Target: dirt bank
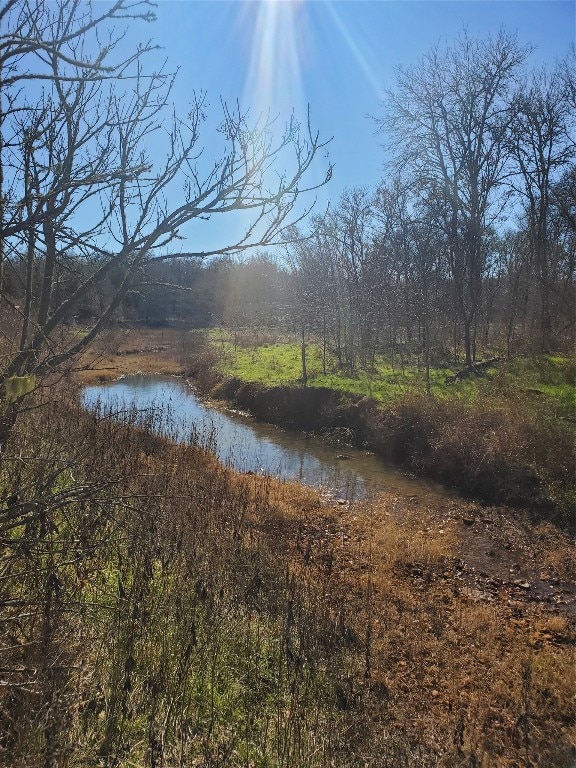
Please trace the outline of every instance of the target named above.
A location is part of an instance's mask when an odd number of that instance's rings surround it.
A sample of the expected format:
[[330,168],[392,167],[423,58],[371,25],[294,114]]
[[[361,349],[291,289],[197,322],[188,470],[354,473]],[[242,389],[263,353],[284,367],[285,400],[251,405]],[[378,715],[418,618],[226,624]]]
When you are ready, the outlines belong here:
[[347,444],[373,451],[389,462],[455,489],[461,496],[488,505],[505,505],[530,512],[535,520],[547,519],[573,532],[575,522],[570,500],[565,494],[551,491],[567,487],[573,474],[574,445],[567,443],[567,434],[550,436],[538,432],[522,413],[522,403],[517,404],[517,411],[497,409],[489,403],[471,408],[452,400],[444,403],[422,397],[404,397],[383,410],[370,398],[347,395],[325,388],[285,386],[268,387],[234,378],[224,378],[217,371],[217,356],[211,347],[172,329],[123,330],[108,338],[91,354],[90,369],[77,375],[85,383],[110,380],[129,373],[156,373],[189,377],[201,393],[252,413],[258,419],[287,428],[314,432],[343,446]]
[[[559,714],[560,700],[574,685],[574,666],[564,667],[565,677],[550,677],[574,652],[574,562],[568,537],[549,524],[534,525],[525,515],[507,509],[485,508],[459,500],[448,501],[442,509],[430,508],[425,501],[385,494],[372,501],[347,507],[325,508],[302,501],[274,507],[274,513],[258,521],[259,529],[289,558],[304,578],[313,577],[333,592],[334,605],[350,600],[352,613],[345,616],[350,642],[367,646],[365,682],[351,678],[344,680],[339,692],[342,710],[350,710],[362,699],[373,723],[382,723],[408,743],[444,744],[455,739],[440,765],[487,765],[511,768],[569,765],[574,721],[572,707]],[[525,717],[527,694],[532,701],[527,741],[522,739],[521,726]],[[374,753],[381,733],[376,726],[372,737]]]
[[384,411],[372,398],[345,396],[331,389],[281,386],[269,387],[229,377],[206,389],[213,398],[224,400],[262,420],[285,427],[311,431],[338,442],[373,451],[386,460],[455,489],[463,496],[490,505],[504,505],[529,511],[537,519],[550,519],[564,527],[570,527],[573,521],[568,509],[563,508],[549,495],[543,478],[531,464],[512,452],[504,439],[499,441],[501,450],[493,450],[494,434],[509,425],[498,424],[493,413],[475,413],[472,421],[462,406],[429,401],[424,398],[406,397]]

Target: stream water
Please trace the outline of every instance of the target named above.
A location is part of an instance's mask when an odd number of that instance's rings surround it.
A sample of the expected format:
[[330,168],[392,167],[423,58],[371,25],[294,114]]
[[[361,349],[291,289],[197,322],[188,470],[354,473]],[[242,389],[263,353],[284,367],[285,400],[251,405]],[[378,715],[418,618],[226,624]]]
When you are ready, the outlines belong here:
[[97,408],[117,414],[135,407],[140,413],[139,418],[151,420],[159,432],[181,442],[196,442],[211,449],[223,463],[239,471],[273,476],[285,480],[294,480],[321,489],[339,498],[353,500],[386,490],[407,495],[440,494],[446,497],[446,492],[433,484],[407,475],[387,465],[375,455],[360,450],[335,448],[312,436],[297,432],[284,430],[258,421],[244,414],[211,406],[200,400],[186,383],[178,379],[155,376],[130,376],[111,383],[84,388],[83,403],[89,409]]
[[[282,429],[260,422],[245,414],[208,404],[200,400],[186,383],[179,379],[155,376],[130,376],[109,384],[88,387],[83,390],[83,404],[90,409],[97,409],[105,415],[121,417],[123,413],[136,411],[138,419],[175,441],[196,443],[212,450],[224,464],[240,471],[273,476],[285,480],[296,481],[319,489],[329,497],[351,501],[385,491],[424,500],[439,509],[443,508],[450,493],[440,486],[408,475],[387,465],[375,455],[358,450],[335,448],[312,436]],[[543,601],[556,605],[572,615],[576,615],[576,584],[565,582],[558,586],[540,578],[538,565],[522,557],[522,550],[511,551],[505,536],[490,531],[498,523],[480,519],[473,527],[461,526],[463,579],[472,586],[472,591],[483,599],[494,599],[491,592],[508,591],[511,597]]]

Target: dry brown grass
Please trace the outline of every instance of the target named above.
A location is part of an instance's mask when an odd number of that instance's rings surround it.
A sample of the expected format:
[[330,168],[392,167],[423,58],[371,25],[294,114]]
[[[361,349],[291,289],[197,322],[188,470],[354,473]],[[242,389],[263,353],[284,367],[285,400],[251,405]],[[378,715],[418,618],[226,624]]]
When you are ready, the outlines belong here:
[[115,380],[121,376],[138,373],[182,376],[185,371],[181,359],[183,332],[172,329],[128,329],[109,333],[99,341],[84,355],[74,376],[82,384],[102,383]]
[[[343,665],[334,665],[332,684],[352,756],[349,765],[384,766],[481,766],[485,768],[564,768],[572,764],[576,745],[574,694],[576,690],[574,619],[559,605],[538,600],[538,593],[513,586],[516,573],[507,580],[480,574],[466,563],[470,550],[511,544],[510,557],[526,566],[526,573],[561,583],[552,594],[559,594],[575,576],[573,544],[567,536],[548,523],[534,525],[523,515],[513,516],[509,510],[487,510],[470,503],[449,501],[443,509],[427,508],[426,504],[387,494],[374,502],[345,508],[325,506],[313,491],[256,477],[224,472],[209,458],[204,466],[195,459],[196,480],[181,493],[199,510],[218,503],[210,476],[217,477],[222,506],[230,515],[228,521],[212,518],[219,543],[196,533],[191,539],[196,547],[209,545],[211,562],[218,565],[227,550],[230,568],[238,541],[246,552],[265,552],[277,566],[276,579],[295,578],[303,600],[321,626],[333,628],[327,654],[345,652]],[[118,355],[111,359],[119,373],[145,369],[143,360],[157,373],[163,354],[168,368],[178,360],[171,351],[146,352],[166,340],[157,335],[122,339]],[[185,449],[171,447],[140,452],[140,458],[134,457],[134,470],[152,477],[165,474],[167,464],[179,468]],[[194,525],[201,519],[180,500],[171,509]],[[250,558],[242,555],[235,578],[249,580]],[[341,755],[332,765],[347,765]]]
[[[275,503],[275,516],[281,509],[283,538],[303,580],[313,577],[339,594],[351,629],[366,651],[365,681],[351,681],[346,693],[349,706],[362,697],[370,726],[371,751],[357,754],[372,764],[379,745],[383,751],[390,734],[428,755],[422,764],[514,767],[568,765],[576,740],[574,698],[576,687],[574,620],[538,600],[520,601],[502,585],[501,594],[485,594],[474,582],[473,574],[462,575],[461,522],[391,494],[374,502],[342,510],[320,508],[308,494],[294,507],[298,491],[284,489]],[[560,534],[548,555],[558,560],[573,555],[570,539]],[[471,506],[452,502],[453,510],[470,516]],[[525,543],[528,560],[535,553]],[[285,531],[292,530],[291,548]],[[538,533],[534,539],[544,554]]]
[[[473,505],[450,500],[444,509],[429,509],[425,503],[387,494],[371,503],[332,508],[309,489],[225,470],[209,454],[105,422],[97,424],[71,407],[28,415],[39,422],[31,433],[21,432],[14,460],[14,481],[28,473],[37,489],[41,463],[24,465],[21,456],[32,456],[40,434],[50,454],[35,453],[50,473],[74,449],[77,453],[72,474],[65,471],[58,483],[104,483],[87,506],[73,502],[37,530],[22,531],[22,540],[4,540],[3,617],[19,616],[18,645],[7,631],[5,665],[43,670],[33,689],[66,724],[51,741],[74,754],[77,765],[97,748],[112,756],[129,744],[129,762],[147,766],[146,738],[157,739],[163,716],[183,724],[209,706],[208,693],[197,699],[184,685],[233,641],[244,643],[255,685],[270,679],[253,637],[268,634],[281,652],[280,679],[293,675],[294,695],[279,689],[274,719],[301,744],[301,756],[286,763],[293,766],[480,766],[515,768],[568,766],[574,738],[574,627],[560,609],[528,599],[503,584],[489,594],[465,565],[463,517],[484,517],[486,512]],[[239,755],[222,762],[217,752],[232,713],[216,710],[201,740],[185,730],[165,734],[165,757],[176,754],[176,735],[206,766],[245,765]],[[15,765],[37,766],[43,740],[31,741],[33,718],[41,725],[44,711],[37,697],[19,711],[3,689],[4,720],[20,711],[24,750]],[[529,562],[535,552],[562,563],[571,551],[568,538],[550,533],[546,542],[518,522],[523,553]],[[42,564],[48,554],[58,578],[58,613],[51,618],[50,635],[42,640],[42,664],[34,651],[43,633],[41,617],[47,606]],[[207,631],[190,650],[190,617],[203,615]],[[248,672],[237,672],[224,655],[221,662],[233,690]],[[149,686],[161,669],[173,701],[164,711],[165,693]],[[10,601],[10,573],[16,594],[29,601],[28,614]],[[55,493],[48,484],[41,501],[45,506]],[[49,671],[68,664],[62,680]],[[261,702],[254,700],[253,718],[262,711]],[[98,615],[105,608],[116,624]],[[58,684],[66,695],[54,697]],[[186,661],[186,675],[177,672]]]

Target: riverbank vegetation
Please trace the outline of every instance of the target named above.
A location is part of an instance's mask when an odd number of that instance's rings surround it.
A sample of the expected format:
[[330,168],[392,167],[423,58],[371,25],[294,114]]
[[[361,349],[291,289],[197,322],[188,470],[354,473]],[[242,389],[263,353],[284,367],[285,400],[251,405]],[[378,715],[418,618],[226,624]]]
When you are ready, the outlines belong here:
[[242,341],[214,332],[205,339],[195,332],[182,361],[204,390],[232,402],[267,421],[323,434],[337,441],[373,450],[388,460],[454,487],[463,495],[488,503],[503,503],[532,511],[536,515],[572,528],[576,494],[574,472],[574,359],[567,356],[539,356],[494,362],[492,368],[458,381],[453,368],[434,371],[435,386],[430,393],[415,361],[404,360],[404,371],[392,371],[390,365],[377,368],[368,375],[351,378],[332,364],[325,377],[317,354],[315,368],[310,366],[307,388],[298,380],[299,350],[296,343],[261,341],[255,336],[244,336]]
[[[114,421],[84,413],[61,389],[57,403],[46,393],[42,409],[23,415],[2,462],[2,664],[0,760],[14,768],[51,765],[160,766],[430,766],[434,765],[565,766],[571,761],[573,715],[573,627],[562,605],[562,592],[575,578],[570,541],[547,523],[535,527],[522,516],[449,500],[440,515],[421,502],[388,495],[360,506],[330,508],[312,490],[227,471],[204,449],[173,444],[133,425],[129,413]],[[485,546],[509,546],[508,555],[516,564],[513,576],[506,566],[498,577],[478,572],[469,557],[474,526]]]
[[[451,381],[456,368],[438,370],[437,384],[430,398],[416,364],[389,375],[385,367],[369,381],[361,376],[349,387],[350,377],[334,368],[326,379],[312,368],[307,388],[298,379],[297,344],[284,336],[282,342],[269,334],[244,334],[241,339],[220,330],[183,332],[171,329],[119,331],[102,345],[102,350],[89,359],[93,368],[77,374],[83,382],[107,381],[135,371],[189,376],[204,395],[225,400],[263,420],[291,428],[316,432],[344,450],[347,444],[376,451],[384,459],[458,490],[462,495],[489,504],[504,504],[529,511],[538,519],[547,519],[572,530],[576,494],[574,472],[574,359],[568,356],[535,356],[499,362],[480,376]],[[279,359],[286,364],[281,371],[274,361]]]
[[[570,538],[574,499],[574,286],[576,250],[574,51],[545,71],[529,69],[529,51],[506,32],[478,41],[466,33],[446,49],[434,48],[413,67],[400,69],[375,122],[390,153],[387,177],[376,189],[348,189],[323,215],[307,216],[302,194],[331,180],[332,165],[310,173],[326,147],[307,119],[292,117],[285,129],[223,103],[216,158],[201,152],[200,136],[208,105],[206,94],[193,94],[182,121],[172,110],[174,76],[148,66],[152,41],[127,51],[125,25],[154,19],[150,0],[96,4],[10,0],[1,7],[2,106],[0,119],[0,763],[10,768],[513,768],[568,767],[574,763],[574,596],[576,575]],[[448,499],[440,507],[390,494],[359,504],[330,506],[314,491],[228,470],[200,445],[178,445],[152,433],[162,414],[142,425],[130,407],[110,414],[87,413],[78,405],[78,385],[137,371],[189,376],[201,391],[236,403],[270,422],[321,433],[341,445],[359,445],[482,502]],[[176,248],[189,229],[234,211],[246,225],[211,228],[219,240],[199,254]]]

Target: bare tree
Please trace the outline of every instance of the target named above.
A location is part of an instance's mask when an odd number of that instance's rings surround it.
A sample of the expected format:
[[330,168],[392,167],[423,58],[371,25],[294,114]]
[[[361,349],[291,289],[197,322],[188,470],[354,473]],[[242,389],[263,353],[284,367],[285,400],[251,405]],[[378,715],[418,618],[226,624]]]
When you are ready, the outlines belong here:
[[378,334],[377,318],[381,299],[377,275],[377,254],[373,246],[375,218],[373,194],[366,189],[358,188],[345,191],[333,213],[335,223],[338,234],[337,251],[339,267],[343,276],[343,284],[348,312],[345,326],[346,346],[346,362],[350,372],[354,371],[358,358],[362,367],[373,366]]
[[325,349],[329,324],[332,328],[334,349],[340,365],[345,365],[351,372],[355,369],[358,358],[364,366],[373,355],[375,340],[374,319],[379,299],[373,279],[374,253],[372,246],[374,217],[372,195],[365,189],[346,190],[336,205],[322,218],[315,219],[308,237],[293,248],[291,261],[304,284],[299,289],[304,306],[307,310],[309,318],[319,331],[321,326]]
[[[292,119],[280,137],[274,138],[272,120],[251,124],[241,109],[224,106],[220,131],[224,150],[211,164],[201,157],[200,134],[206,108],[205,95],[195,96],[185,122],[171,112],[170,99],[174,77],[164,69],[148,72],[147,63],[152,44],[144,44],[126,57],[116,55],[124,35],[116,26],[120,19],[152,20],[149,0],[118,0],[97,17],[88,5],[75,0],[36,2],[9,0],[0,11],[1,28],[8,30],[0,39],[0,62],[3,78],[0,124],[1,194],[0,250],[3,269],[2,312],[11,317],[12,333],[4,340],[5,352],[0,369],[0,382],[52,372],[81,353],[110,321],[126,296],[146,281],[146,268],[153,262],[175,257],[207,257],[283,242],[287,226],[305,215],[295,202],[307,190],[304,177],[323,144],[311,128]],[[236,240],[215,244],[211,250],[176,252],[175,243],[184,238],[186,225],[233,212],[249,212],[249,224]],[[65,325],[81,302],[106,282],[111,287],[95,320],[81,339],[65,333]],[[9,402],[5,392],[3,441],[10,430],[17,408],[16,398]],[[164,147],[164,157],[158,160],[158,146]]]
[[540,302],[539,325],[539,348],[541,352],[550,352],[552,328],[551,294],[554,290],[557,276],[553,274],[550,217],[554,186],[576,156],[576,145],[570,141],[569,123],[576,117],[570,104],[563,77],[564,65],[549,73],[541,71],[532,74],[530,80],[521,82],[512,104],[511,147],[518,165],[521,182],[519,189],[525,201],[530,242],[538,284]]
[[510,35],[501,32],[497,37],[480,41],[463,34],[457,44],[442,51],[436,48],[427,53],[414,68],[398,68],[396,90],[389,92],[385,105],[385,116],[377,122],[388,131],[398,169],[422,187],[427,187],[445,203],[445,226],[450,245],[449,257],[457,309],[463,328],[466,361],[469,365],[474,357],[475,324],[481,306],[482,284],[486,264],[484,238],[487,227],[498,214],[503,202],[502,185],[509,172],[505,139],[508,131],[508,99],[513,80],[528,51],[519,47]]

